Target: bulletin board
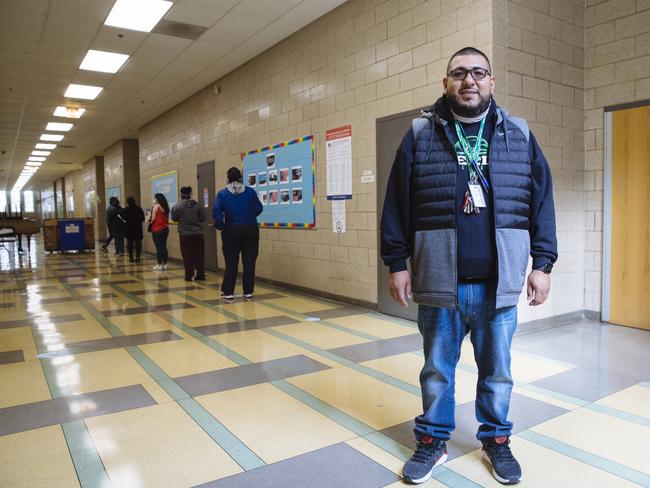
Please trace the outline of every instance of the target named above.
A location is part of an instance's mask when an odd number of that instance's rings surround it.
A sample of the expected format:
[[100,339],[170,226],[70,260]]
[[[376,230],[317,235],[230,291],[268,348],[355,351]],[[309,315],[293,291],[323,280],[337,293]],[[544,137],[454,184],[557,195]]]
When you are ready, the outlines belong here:
[[258,219],[260,227],[303,229],[316,229],[315,194],[315,158],[314,135],[304,137],[242,153],[244,184],[256,190],[264,208]]
[[110,187],[106,189],[106,200],[107,204],[109,202],[111,197],[116,197],[119,201],[120,199],[120,204],[124,204],[121,200],[121,188],[118,184],[118,186]]
[[155,194],[160,193],[166,197],[170,208],[178,201],[177,172],[175,171],[168,172],[151,177],[151,191],[152,199]]

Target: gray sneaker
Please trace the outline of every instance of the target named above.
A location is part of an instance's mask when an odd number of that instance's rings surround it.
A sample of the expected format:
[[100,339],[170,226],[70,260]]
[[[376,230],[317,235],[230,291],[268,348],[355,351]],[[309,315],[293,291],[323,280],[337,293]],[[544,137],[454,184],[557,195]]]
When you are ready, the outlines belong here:
[[503,436],[504,437],[491,438],[482,440],[483,448],[483,457],[492,467],[492,473],[494,478],[502,484],[514,484],[519,483],[522,479],[522,473],[520,465],[512,453],[509,447],[510,442],[509,437]]
[[433,469],[442,464],[447,460],[448,454],[445,441],[428,436],[423,436],[418,443],[416,450],[411,458],[404,465],[402,474],[404,481],[414,484],[418,484],[423,483],[431,478]]

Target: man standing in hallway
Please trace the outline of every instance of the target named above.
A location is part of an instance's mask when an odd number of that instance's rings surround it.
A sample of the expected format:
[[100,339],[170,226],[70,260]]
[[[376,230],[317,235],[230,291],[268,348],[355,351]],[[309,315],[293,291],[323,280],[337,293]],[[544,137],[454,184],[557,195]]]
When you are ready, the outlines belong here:
[[[510,116],[492,100],[495,83],[488,57],[476,48],[466,47],[451,56],[443,82],[443,94],[430,109],[414,120],[398,149],[388,183],[381,224],[381,255],[390,272],[390,293],[395,301],[405,306],[411,295],[418,306],[418,326],[422,335],[425,361],[420,377],[424,413],[415,418],[416,451],[403,467],[403,479],[414,484],[429,480],[435,467],[447,459],[446,443],[455,427],[454,412],[455,370],[464,336],[469,333],[479,374],[475,407],[479,427],[477,435],[483,446],[484,458],[491,464],[494,477],[503,484],[519,483],[522,469],[509,448],[512,423],[507,420],[513,382],[510,369],[510,347],[517,323],[517,303],[524,283],[529,254],[533,269],[526,280],[529,305],[543,304],[550,290],[550,273],[557,256],[555,217],[550,168],[525,120]],[[412,277],[405,263],[410,257]]]

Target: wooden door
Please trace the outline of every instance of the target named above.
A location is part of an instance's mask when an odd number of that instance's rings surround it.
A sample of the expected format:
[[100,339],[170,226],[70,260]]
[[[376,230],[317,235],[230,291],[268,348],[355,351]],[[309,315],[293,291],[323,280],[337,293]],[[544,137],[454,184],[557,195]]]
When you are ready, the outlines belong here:
[[610,322],[622,325],[650,329],[650,106],[646,106],[611,112],[611,126],[612,145],[611,156],[611,261],[610,284]]

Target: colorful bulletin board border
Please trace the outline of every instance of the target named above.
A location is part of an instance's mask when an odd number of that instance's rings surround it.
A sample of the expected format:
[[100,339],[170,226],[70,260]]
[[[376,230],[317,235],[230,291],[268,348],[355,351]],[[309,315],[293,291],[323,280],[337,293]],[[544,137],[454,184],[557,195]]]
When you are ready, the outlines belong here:
[[[258,218],[259,226],[263,228],[316,229],[316,165],[314,135],[308,135],[303,137],[251,150],[241,154],[245,184],[254,188],[265,205],[264,210]],[[274,191],[282,193],[283,189],[289,192],[291,202],[281,202],[274,204],[266,201],[266,195]],[[286,170],[291,173],[291,182],[287,181],[283,188],[282,170]],[[299,183],[293,172],[301,168]],[[300,191],[300,202],[296,206],[296,191]],[[303,198],[302,196],[310,195],[312,198]],[[278,171],[280,171],[280,181],[278,182]],[[312,208],[305,208],[309,203]],[[253,180],[249,179],[252,175]]]

